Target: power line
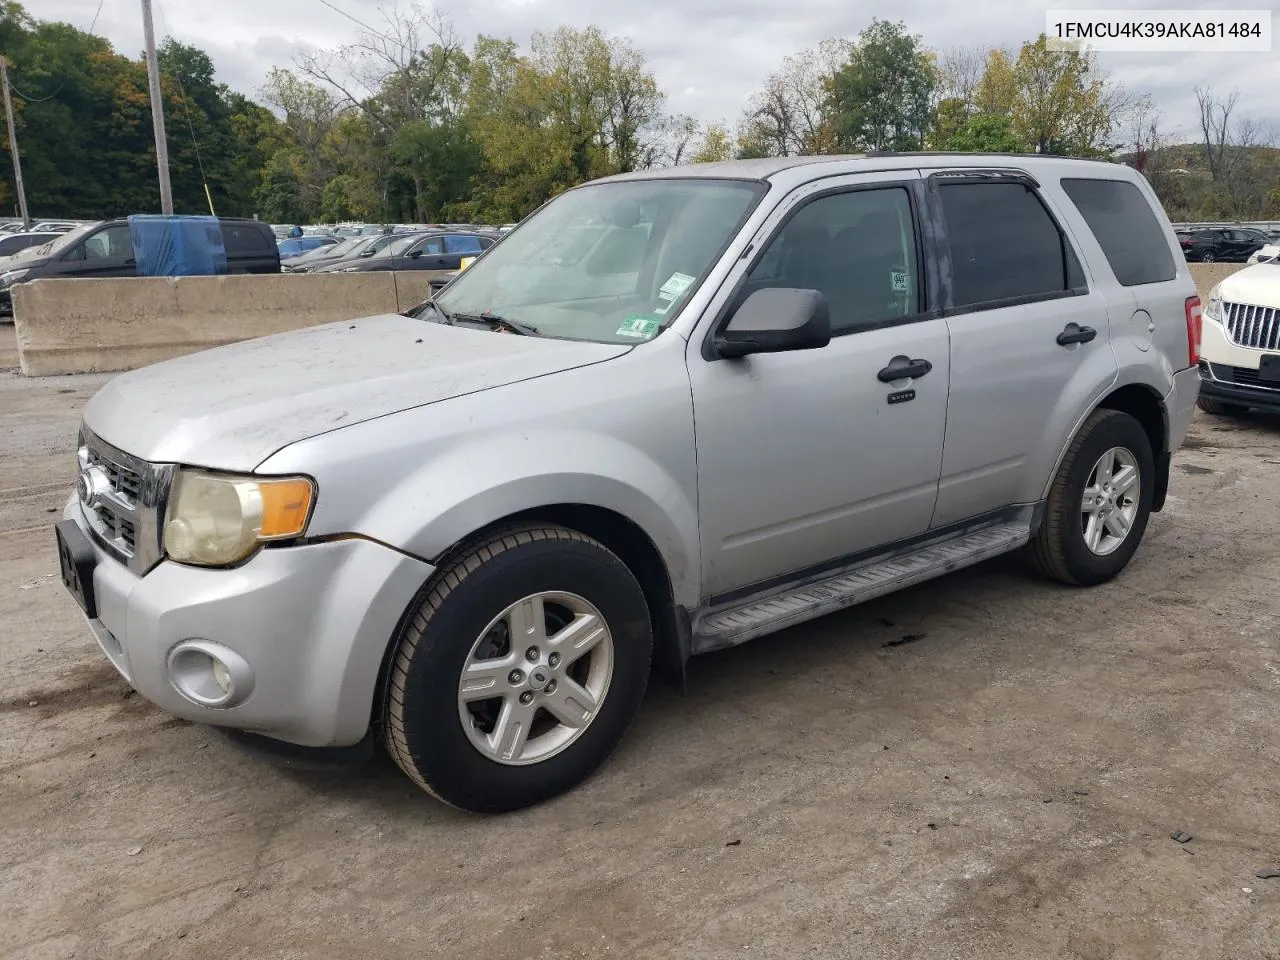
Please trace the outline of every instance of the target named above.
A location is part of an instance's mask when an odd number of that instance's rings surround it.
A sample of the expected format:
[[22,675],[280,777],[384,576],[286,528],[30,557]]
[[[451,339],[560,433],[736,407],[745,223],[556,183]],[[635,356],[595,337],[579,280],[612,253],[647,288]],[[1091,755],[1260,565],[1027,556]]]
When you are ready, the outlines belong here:
[[391,38],[350,14],[344,11],[327,0],[319,0],[320,3],[347,19],[357,24],[374,35],[390,42],[395,42]]
[[[40,103],[49,101],[58,95],[70,81],[70,77],[67,77],[52,94],[41,98],[34,98],[24,93],[10,82],[8,85],[10,90],[29,103]],[[87,32],[91,37],[105,0],[100,0]]]

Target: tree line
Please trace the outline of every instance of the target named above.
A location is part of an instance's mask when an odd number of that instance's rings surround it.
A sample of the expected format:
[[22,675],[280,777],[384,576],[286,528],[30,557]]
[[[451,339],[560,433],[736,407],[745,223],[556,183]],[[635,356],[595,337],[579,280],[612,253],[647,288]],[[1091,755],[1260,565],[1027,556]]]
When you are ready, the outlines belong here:
[[[1123,160],[1144,170],[1174,218],[1280,217],[1280,165],[1268,131],[1236,110],[1236,95],[1198,89],[1202,142],[1170,144],[1151,101],[1123,89],[1086,53],[1051,51],[1042,36],[1014,50],[971,48],[931,51],[901,23],[873,20],[856,38],[831,40],[785,59],[734,121],[705,123],[666,111],[666,98],[640,49],[595,27],[536,33],[524,49],[509,39],[481,35],[466,43],[443,14],[416,5],[391,9],[343,46],[307,54],[271,72],[255,100],[219,84],[207,53],[169,38],[159,48],[175,209],[207,213],[206,184],[216,213],[283,222],[380,221],[384,222],[515,221],[566,188],[599,176],[656,166],[765,156],[921,149],[979,152],[1035,152]],[[0,52],[10,57],[18,135],[30,208],[39,215],[94,218],[155,210],[157,193],[145,63],[70,25],[37,20],[12,0],[0,3]],[[0,207],[16,205],[8,164],[0,174]]]

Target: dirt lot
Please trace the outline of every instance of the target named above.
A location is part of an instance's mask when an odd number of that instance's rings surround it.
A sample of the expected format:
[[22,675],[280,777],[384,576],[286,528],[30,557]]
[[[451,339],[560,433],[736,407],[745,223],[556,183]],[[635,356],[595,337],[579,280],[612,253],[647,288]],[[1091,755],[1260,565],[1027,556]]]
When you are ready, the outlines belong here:
[[[28,381],[0,374],[0,624],[0,955],[16,958],[538,958],[1082,958],[1280,958],[1280,880],[1256,879],[1259,868],[1280,867],[1280,714],[1280,418],[1230,423],[1199,417],[1174,469],[1170,499],[1130,569],[1118,582],[1085,593],[1034,581],[1016,560],[1000,561],[695,663],[688,697],[656,685],[629,740],[599,775],[568,797],[519,815],[488,819],[451,812],[419,794],[385,761],[356,773],[307,772],[246,752],[213,732],[169,718],[128,692],[98,652],[57,580],[50,521],[69,484],[76,413],[103,376]],[[1169,838],[1178,829],[1194,835],[1184,846]]]

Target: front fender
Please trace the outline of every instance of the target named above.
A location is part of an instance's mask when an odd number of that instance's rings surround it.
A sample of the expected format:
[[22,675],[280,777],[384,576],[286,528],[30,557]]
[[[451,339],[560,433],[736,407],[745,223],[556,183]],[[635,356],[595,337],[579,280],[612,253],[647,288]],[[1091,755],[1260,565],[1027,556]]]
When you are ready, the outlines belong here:
[[492,436],[442,455],[405,477],[360,520],[353,531],[388,543],[418,557],[434,559],[474,531],[513,514],[541,507],[566,504],[585,505],[607,509],[630,519],[648,535],[665,561],[677,603],[696,604],[699,591],[695,573],[699,569],[696,507],[674,476],[641,451],[611,437],[568,431],[550,431],[520,435]]

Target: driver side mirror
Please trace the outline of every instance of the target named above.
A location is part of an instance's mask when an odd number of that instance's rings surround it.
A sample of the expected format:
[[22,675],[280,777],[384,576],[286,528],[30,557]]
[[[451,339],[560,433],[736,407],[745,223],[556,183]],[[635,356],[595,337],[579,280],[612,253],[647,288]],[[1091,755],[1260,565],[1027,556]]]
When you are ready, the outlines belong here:
[[825,296],[818,290],[791,288],[766,288],[754,292],[735,311],[724,330],[715,337],[714,344],[719,356],[726,358],[740,358],[756,353],[770,353],[826,347],[831,338],[829,309]]
[[423,249],[419,248],[412,251],[408,254],[408,258],[415,259],[420,258],[425,252]]

